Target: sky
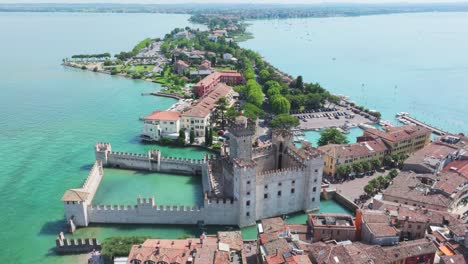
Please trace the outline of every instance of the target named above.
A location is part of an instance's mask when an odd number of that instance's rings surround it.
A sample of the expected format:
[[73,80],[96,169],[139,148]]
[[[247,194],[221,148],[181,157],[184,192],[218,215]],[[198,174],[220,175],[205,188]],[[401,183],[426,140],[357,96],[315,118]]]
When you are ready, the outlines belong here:
[[302,4],[325,3],[370,3],[374,4],[381,3],[436,3],[459,2],[468,2],[468,0],[286,0],[238,0],[0,0],[0,3],[131,3],[160,4],[193,3],[271,3]]

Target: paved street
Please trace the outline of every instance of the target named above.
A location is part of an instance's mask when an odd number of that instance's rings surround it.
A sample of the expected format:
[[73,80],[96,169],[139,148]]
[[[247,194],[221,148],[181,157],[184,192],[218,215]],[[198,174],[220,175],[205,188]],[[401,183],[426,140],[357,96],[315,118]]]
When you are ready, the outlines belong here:
[[353,180],[346,181],[342,183],[338,184],[330,184],[330,188],[335,189],[343,195],[348,198],[352,201],[354,201],[354,199],[359,198],[360,195],[365,194],[363,188],[367,185],[369,181],[381,175],[386,175],[390,171],[386,171],[382,172],[376,172],[374,175],[370,176],[365,176],[362,178],[357,178]]

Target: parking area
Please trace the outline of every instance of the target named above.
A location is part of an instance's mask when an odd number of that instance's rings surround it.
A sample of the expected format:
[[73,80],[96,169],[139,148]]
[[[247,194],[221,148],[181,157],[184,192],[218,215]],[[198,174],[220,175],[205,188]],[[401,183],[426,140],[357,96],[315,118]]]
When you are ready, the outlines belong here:
[[362,123],[370,124],[374,122],[372,120],[362,115],[354,113],[353,111],[344,107],[337,106],[332,108],[324,108],[317,110],[310,110],[298,112],[292,114],[300,119],[300,128],[304,130],[318,130],[326,128],[335,127],[341,127],[345,126],[350,127],[355,127]]

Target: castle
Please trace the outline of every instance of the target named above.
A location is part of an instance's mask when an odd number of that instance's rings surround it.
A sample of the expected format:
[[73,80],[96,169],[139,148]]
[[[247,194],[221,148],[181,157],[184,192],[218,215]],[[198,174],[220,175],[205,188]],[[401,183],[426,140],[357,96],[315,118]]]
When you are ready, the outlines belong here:
[[[72,229],[76,226],[87,226],[91,223],[158,224],[193,224],[250,226],[261,219],[301,211],[319,210],[323,162],[322,152],[305,143],[300,149],[293,144],[293,134],[285,130],[273,130],[271,144],[260,147],[252,147],[256,140],[256,123],[244,117],[239,117],[228,125],[230,136],[229,142],[223,146],[220,157],[206,156],[200,160],[165,157],[158,151],[150,151],[146,154],[137,154],[112,151],[110,143],[96,143],[95,148],[96,161],[85,182],[81,188],[67,190],[62,199],[65,210],[65,216]],[[103,176],[103,167],[109,167],[191,175],[202,177],[204,200],[202,205],[190,206],[164,205],[156,205],[154,197],[146,198],[138,197],[136,205],[93,205],[92,200]]]

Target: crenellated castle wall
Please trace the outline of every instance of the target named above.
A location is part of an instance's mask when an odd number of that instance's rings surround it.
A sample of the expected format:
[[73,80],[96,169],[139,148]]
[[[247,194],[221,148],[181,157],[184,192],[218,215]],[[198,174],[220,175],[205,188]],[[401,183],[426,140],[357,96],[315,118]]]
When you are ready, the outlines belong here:
[[206,159],[193,159],[169,157],[161,156],[160,151],[149,151],[148,154],[140,154],[125,152],[121,152],[111,151],[111,143],[96,143],[95,150],[96,160],[102,160],[104,166],[126,169],[141,170],[180,174],[197,175],[201,174],[202,167],[206,165]]
[[132,224],[197,224],[200,222],[210,225],[238,225],[237,217],[238,204],[230,200],[212,200],[206,199],[203,206],[182,206],[156,205],[153,198],[145,199],[138,198],[137,205],[94,205],[88,207],[88,215],[90,223],[109,223]]
[[101,181],[103,176],[103,169],[102,164],[100,161],[96,161],[90,171],[81,188],[88,192],[89,192],[89,194],[87,198],[87,202],[91,202],[92,201]]

